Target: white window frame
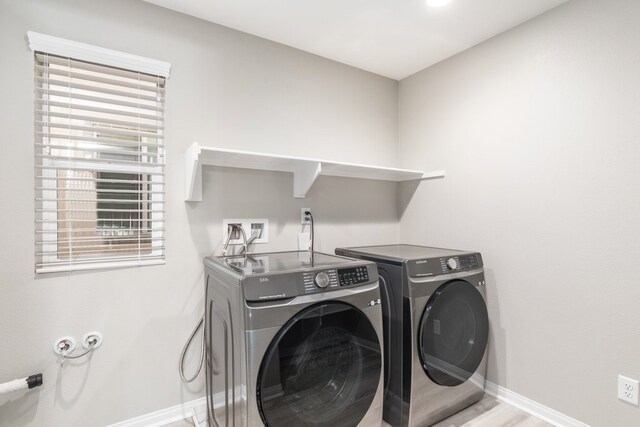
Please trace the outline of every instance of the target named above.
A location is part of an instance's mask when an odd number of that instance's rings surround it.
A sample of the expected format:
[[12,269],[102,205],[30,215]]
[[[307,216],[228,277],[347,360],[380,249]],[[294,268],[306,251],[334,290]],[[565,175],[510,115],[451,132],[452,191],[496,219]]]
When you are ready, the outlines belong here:
[[[45,52],[50,54],[103,65],[159,76],[168,79],[171,67],[170,63],[158,60],[69,40],[35,32],[28,30],[27,35],[29,46],[33,52]],[[82,162],[82,169],[92,171],[110,171],[124,173],[132,173],[142,175],[149,173],[152,181],[150,205],[165,205],[166,201],[162,190],[166,186],[166,182],[158,172],[162,172],[162,166],[147,166],[107,165],[100,163]],[[165,264],[165,256],[160,259],[139,260],[112,262],[106,256],[104,262],[98,261],[92,261],[85,264],[78,264],[73,266],[63,265],[54,267],[50,266],[43,271],[35,271],[39,273],[44,273],[135,266]],[[159,222],[166,213],[166,207],[164,212],[151,212],[151,246],[152,255],[160,255],[163,240],[159,239],[163,234],[162,228],[164,223]],[[51,254],[43,257],[43,263],[59,261],[56,255],[58,243],[56,235],[52,235],[51,242],[47,241],[43,247],[44,251]],[[55,177],[56,170],[46,167],[69,166],[70,162],[48,159],[43,159],[42,171],[44,176]],[[45,201],[42,207],[52,211],[43,213],[43,218],[54,221],[58,219],[56,201]],[[57,183],[53,180],[43,180],[43,197],[49,191],[58,192]],[[52,231],[57,231],[58,222],[52,222],[45,225]],[[163,154],[166,163],[166,148]]]
[[65,57],[69,57],[80,60],[139,72],[149,74],[161,76],[168,80],[171,65],[167,62],[87,44],[39,33],[28,30],[27,35],[30,49],[35,52],[38,51]]

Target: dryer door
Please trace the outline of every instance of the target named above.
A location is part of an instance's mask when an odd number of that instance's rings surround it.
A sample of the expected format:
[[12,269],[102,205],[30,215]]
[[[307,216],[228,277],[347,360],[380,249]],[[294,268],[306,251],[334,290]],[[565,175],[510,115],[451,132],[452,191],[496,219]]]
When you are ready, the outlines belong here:
[[356,426],[368,411],[377,391],[381,373],[381,348],[375,329],[364,313],[351,305],[339,302],[325,302],[304,309],[283,326],[270,345],[262,361],[258,375],[257,390],[257,401],[262,420],[266,426]]
[[453,280],[440,286],[430,297],[423,314],[418,335],[418,347],[423,368],[426,373],[435,383],[445,386],[457,386],[468,380],[475,372],[483,359],[487,343],[489,326],[486,305],[480,292],[471,284],[462,280]]

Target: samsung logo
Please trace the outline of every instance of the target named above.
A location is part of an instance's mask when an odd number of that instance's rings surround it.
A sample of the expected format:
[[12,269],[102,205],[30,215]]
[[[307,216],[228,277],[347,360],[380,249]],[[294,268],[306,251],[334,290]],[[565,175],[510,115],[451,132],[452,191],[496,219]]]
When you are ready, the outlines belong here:
[[415,262],[417,263],[415,264],[426,264],[427,262],[427,260],[420,260]]
[[269,280],[269,278],[267,277],[261,277],[260,279],[259,277],[259,282],[261,283],[268,282]]

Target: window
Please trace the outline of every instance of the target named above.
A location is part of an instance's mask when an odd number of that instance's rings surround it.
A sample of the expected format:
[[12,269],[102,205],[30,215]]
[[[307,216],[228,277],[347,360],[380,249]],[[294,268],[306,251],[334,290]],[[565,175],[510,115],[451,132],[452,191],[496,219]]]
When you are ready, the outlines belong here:
[[164,263],[164,169],[165,157],[163,140],[165,75],[147,73],[35,49],[35,95],[36,269],[37,273],[135,265]]

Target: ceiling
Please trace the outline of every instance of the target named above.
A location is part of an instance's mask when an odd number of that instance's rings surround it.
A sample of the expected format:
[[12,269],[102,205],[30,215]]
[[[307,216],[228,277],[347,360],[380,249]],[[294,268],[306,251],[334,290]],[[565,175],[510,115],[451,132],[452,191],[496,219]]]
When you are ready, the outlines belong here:
[[563,0],[452,0],[450,4],[437,8],[426,6],[426,0],[323,0],[319,1],[297,0],[143,0],[151,3],[277,42],[384,76],[399,80],[507,30],[567,1]]

